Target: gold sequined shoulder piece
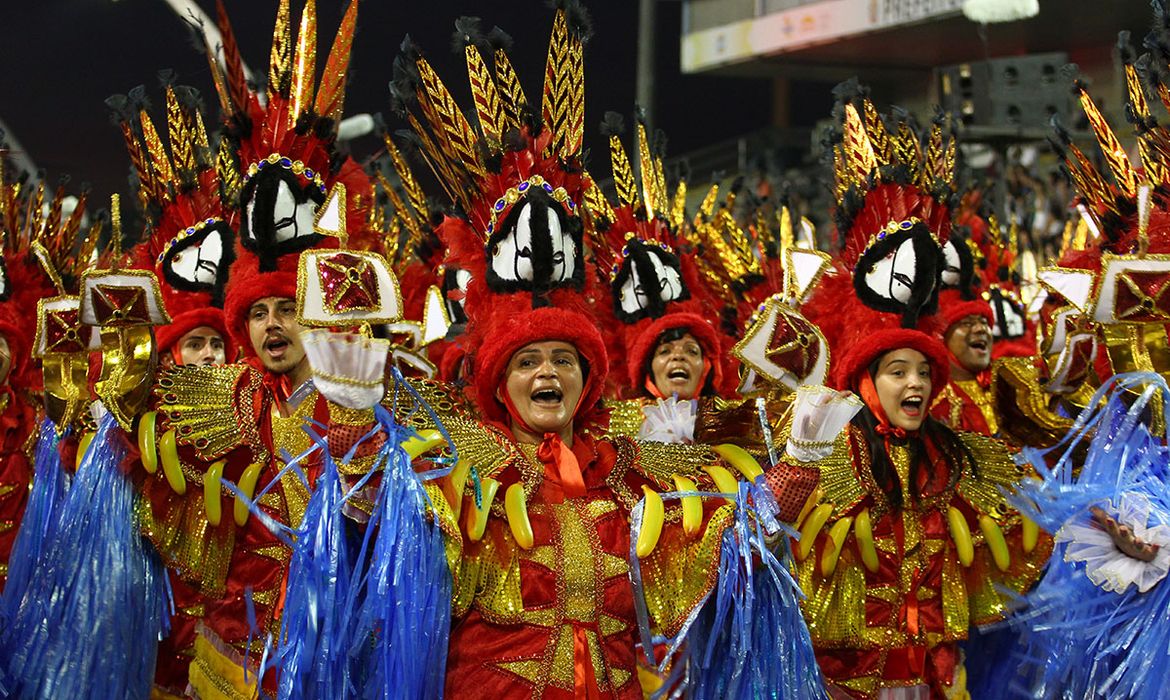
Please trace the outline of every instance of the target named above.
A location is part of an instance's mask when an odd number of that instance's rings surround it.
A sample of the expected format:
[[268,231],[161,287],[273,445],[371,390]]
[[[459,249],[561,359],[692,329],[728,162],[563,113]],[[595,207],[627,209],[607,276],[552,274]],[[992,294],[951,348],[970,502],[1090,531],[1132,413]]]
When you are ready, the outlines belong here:
[[604,405],[609,414],[609,424],[606,435],[612,437],[622,436],[635,437],[639,434],[644,419],[643,408],[645,402],[640,399],[628,399],[630,400],[608,401]]
[[959,437],[975,458],[978,471],[977,476],[965,472],[958,485],[959,494],[978,511],[1000,520],[1013,513],[1001,492],[1002,489],[1014,490],[1019,481],[1028,475],[1029,469],[1015,463],[1007,445],[997,440],[974,433],[960,432]]
[[822,502],[833,504],[838,512],[843,512],[866,497],[868,490],[858,474],[870,475],[870,457],[867,451],[859,447],[865,443],[857,428],[851,425],[840,433],[835,442],[833,452],[827,457],[814,464],[820,472],[820,486],[824,494]]
[[674,490],[673,475],[678,475],[702,481],[710,481],[702,467],[721,464],[721,460],[709,446],[701,444],[684,444],[632,441],[637,447],[637,456],[632,465],[635,470],[648,479],[670,490]]
[[259,413],[255,404],[256,397],[261,395],[262,378],[260,373],[247,365],[233,364],[208,367],[180,366],[161,370],[153,390],[158,400],[158,413],[164,414],[170,428],[174,428],[178,443],[193,447],[200,459],[212,461],[241,445],[250,446],[257,457],[264,453],[256,418]]
[[[523,463],[526,459],[514,442],[498,429],[482,422],[471,412],[469,403],[456,386],[432,380],[411,379],[410,384],[431,409],[456,446],[460,459],[468,460],[477,470],[481,478],[490,477],[509,465]],[[433,418],[425,408],[416,406],[412,396],[407,392],[399,392],[396,397],[387,395],[382,404],[394,413],[397,420],[404,421],[417,430],[438,428]]]

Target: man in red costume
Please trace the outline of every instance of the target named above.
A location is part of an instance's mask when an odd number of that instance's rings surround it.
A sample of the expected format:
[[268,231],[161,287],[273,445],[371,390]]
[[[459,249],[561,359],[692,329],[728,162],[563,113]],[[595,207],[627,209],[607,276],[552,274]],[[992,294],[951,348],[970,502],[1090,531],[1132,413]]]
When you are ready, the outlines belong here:
[[992,326],[994,320],[990,304],[980,299],[964,300],[957,290],[944,290],[940,295],[940,316],[946,326],[942,338],[948,353],[950,364],[950,380],[931,405],[931,414],[954,429],[978,433],[990,436],[1000,431],[990,389],[990,371],[993,341]]

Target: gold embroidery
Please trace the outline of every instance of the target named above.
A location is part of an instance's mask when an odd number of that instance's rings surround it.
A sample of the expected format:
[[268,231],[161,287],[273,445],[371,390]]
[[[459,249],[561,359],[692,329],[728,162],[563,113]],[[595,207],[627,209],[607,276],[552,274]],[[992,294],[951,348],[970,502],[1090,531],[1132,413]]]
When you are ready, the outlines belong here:
[[[998,434],[999,426],[994,404],[994,399],[991,390],[984,390],[976,380],[964,381],[956,380],[955,383],[969,401],[977,407],[984,419],[991,434]],[[953,423],[952,426],[958,427],[959,423]]]
[[201,461],[214,462],[238,445],[247,445],[253,450],[253,461],[261,461],[267,458],[257,425],[254,398],[262,388],[261,374],[246,365],[233,364],[209,367],[178,366],[160,371],[154,392],[160,402],[159,412],[165,415],[180,444],[193,446]]
[[636,438],[644,421],[643,406],[648,402],[641,399],[626,400],[606,402],[605,406],[610,412],[609,424],[606,435],[612,437],[623,436]]

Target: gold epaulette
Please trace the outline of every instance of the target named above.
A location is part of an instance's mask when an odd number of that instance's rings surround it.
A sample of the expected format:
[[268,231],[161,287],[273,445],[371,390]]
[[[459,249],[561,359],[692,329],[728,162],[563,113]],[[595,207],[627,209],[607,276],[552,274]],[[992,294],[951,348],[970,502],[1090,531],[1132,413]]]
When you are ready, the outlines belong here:
[[644,420],[643,407],[647,402],[641,399],[630,399],[628,400],[605,401],[605,409],[609,414],[609,423],[606,434],[611,437],[624,436],[637,438]]
[[978,471],[976,475],[967,474],[959,481],[958,490],[963,499],[981,514],[985,514],[1000,522],[1017,519],[1018,515],[1008,504],[1002,490],[1014,491],[1021,480],[1029,475],[1029,470],[1026,466],[1016,464],[1007,445],[996,439],[969,432],[958,432],[958,437],[975,459]]
[[158,412],[165,417],[169,428],[174,429],[177,443],[193,447],[200,459],[211,462],[225,455],[234,448],[243,445],[251,447],[255,458],[266,453],[259,432],[257,416],[261,414],[254,403],[263,386],[261,373],[244,363],[208,367],[178,366],[160,371],[153,390],[158,403]]
[[[461,460],[469,460],[482,479],[498,473],[510,464],[522,462],[526,459],[515,443],[498,429],[479,420],[458,388],[450,384],[428,379],[409,379],[409,383],[431,410],[453,442]],[[416,430],[439,428],[430,412],[416,403],[408,392],[398,392],[393,396],[387,396],[382,404],[395,415],[396,419],[404,422]]]
[[1015,446],[1046,447],[1058,443],[1071,428],[1072,420],[1049,410],[1050,394],[1043,389],[1038,369],[1030,356],[998,359],[992,365],[992,391],[995,403],[994,409],[999,417],[1000,435]]

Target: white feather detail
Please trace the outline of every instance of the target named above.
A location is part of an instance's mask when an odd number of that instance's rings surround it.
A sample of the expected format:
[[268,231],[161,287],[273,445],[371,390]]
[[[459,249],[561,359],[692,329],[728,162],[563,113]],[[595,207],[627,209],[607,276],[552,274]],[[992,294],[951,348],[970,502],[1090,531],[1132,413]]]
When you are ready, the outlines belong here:
[[327,400],[352,409],[370,409],[381,400],[384,392],[383,381],[386,358],[390,348],[389,341],[345,333],[336,333],[326,330],[314,330],[301,333],[301,341],[312,370],[314,385]]
[[649,404],[643,407],[644,420],[639,430],[638,439],[651,442],[674,443],[693,443],[694,429],[697,413],[697,401],[693,399],[681,401],[675,396],[665,399],[660,399],[654,404]]
[[1170,527],[1165,524],[1149,525],[1152,507],[1148,499],[1140,493],[1126,493],[1121,496],[1120,508],[1114,508],[1110,503],[1102,507],[1121,524],[1129,527],[1139,540],[1160,546],[1153,561],[1146,562],[1130,557],[1118,549],[1107,532],[1082,522],[1065,524],[1056,535],[1057,542],[1069,542],[1064,559],[1071,562],[1084,562],[1086,574],[1093,583],[1105,590],[1120,594],[1133,585],[1143,594],[1166,577],[1170,569]]
[[1036,16],[1039,12],[1039,0],[965,0],[962,7],[963,14],[972,21],[985,24],[994,23],[1016,21]]

